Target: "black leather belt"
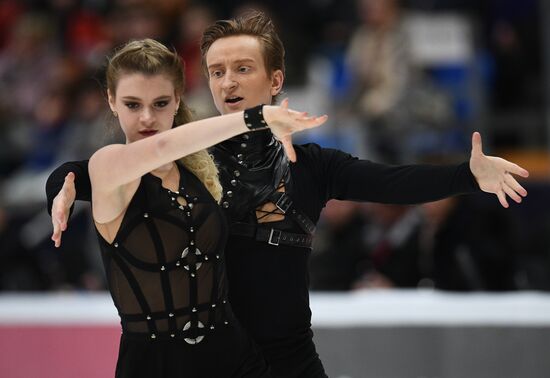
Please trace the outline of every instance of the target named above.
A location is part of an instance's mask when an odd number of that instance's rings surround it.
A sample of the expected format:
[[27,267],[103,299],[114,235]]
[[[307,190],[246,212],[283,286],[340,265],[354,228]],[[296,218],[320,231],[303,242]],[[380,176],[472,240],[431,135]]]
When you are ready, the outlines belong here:
[[307,248],[311,249],[313,236],[312,235],[292,233],[268,227],[268,226],[243,223],[233,223],[230,228],[231,235],[238,235],[253,238],[258,241],[265,242],[271,245],[277,246],[280,245],[286,245],[296,247]]

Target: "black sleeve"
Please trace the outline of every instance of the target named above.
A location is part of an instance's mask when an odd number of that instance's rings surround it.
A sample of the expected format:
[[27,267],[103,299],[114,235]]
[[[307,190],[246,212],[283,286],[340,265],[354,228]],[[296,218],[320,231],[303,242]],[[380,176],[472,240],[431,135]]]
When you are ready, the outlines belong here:
[[327,187],[326,199],[336,199],[398,204],[415,204],[433,201],[455,195],[476,192],[480,190],[467,162],[453,165],[404,165],[396,166],[376,163],[366,160],[361,160],[339,150],[318,148],[319,160],[323,162]]
[[[75,176],[76,200],[86,201],[91,202],[91,186],[88,171],[88,160],[73,162],[68,162],[63,164],[52,172],[48,178],[46,185],[47,205],[47,211],[51,216],[51,210],[54,199],[62,188],[66,176],[69,172],[73,172]],[[71,206],[71,214],[73,209]]]

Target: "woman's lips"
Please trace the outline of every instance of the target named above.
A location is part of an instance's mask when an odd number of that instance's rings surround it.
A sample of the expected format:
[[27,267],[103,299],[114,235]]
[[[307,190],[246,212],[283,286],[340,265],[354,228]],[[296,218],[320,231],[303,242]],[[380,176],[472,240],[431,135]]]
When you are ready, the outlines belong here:
[[143,136],[150,136],[154,135],[159,131],[155,130],[146,130],[142,131],[139,131],[139,134]]

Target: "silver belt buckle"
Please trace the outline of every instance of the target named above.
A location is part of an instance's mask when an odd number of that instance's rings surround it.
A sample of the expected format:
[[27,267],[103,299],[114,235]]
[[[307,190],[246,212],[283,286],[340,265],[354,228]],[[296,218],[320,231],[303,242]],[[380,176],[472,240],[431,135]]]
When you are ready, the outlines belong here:
[[[280,237],[281,235],[281,231],[272,228],[270,232],[270,235],[268,240],[268,244],[276,246],[280,245],[279,244]],[[277,240],[274,240],[274,236],[275,238]]]

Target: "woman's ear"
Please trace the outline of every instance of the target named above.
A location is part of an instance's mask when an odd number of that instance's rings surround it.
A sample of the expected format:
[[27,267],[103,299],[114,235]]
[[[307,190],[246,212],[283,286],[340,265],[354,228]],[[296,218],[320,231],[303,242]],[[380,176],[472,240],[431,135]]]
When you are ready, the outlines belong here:
[[107,89],[108,101],[111,111],[115,112],[115,98],[114,96],[109,89]]
[[181,96],[176,93],[175,92],[176,108],[176,113],[178,112],[180,104],[181,98]]

